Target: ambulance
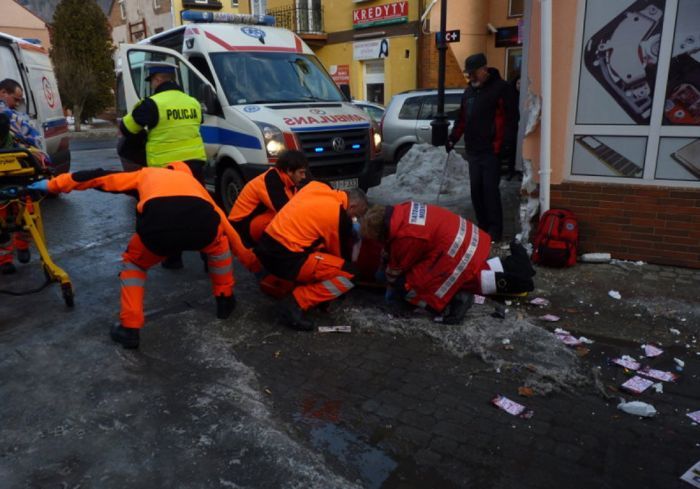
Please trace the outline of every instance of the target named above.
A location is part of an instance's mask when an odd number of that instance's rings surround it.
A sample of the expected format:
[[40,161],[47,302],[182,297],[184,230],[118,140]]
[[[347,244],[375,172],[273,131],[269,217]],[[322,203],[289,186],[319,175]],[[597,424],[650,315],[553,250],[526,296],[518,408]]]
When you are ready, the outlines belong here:
[[293,31],[273,27],[274,18],[262,16],[186,11],[182,18],[193,22],[150,37],[137,44],[121,44],[118,65],[118,107],[123,115],[140,99],[150,94],[150,86],[145,80],[144,64],[153,61],[165,61],[177,65],[179,83],[187,93],[202,102],[204,117],[201,132],[206,148],[208,163],[205,170],[205,180],[208,190],[215,194],[225,209],[229,210],[246,181],[273,165],[282,151],[292,149],[303,151],[309,160],[312,176],[339,189],[359,187],[365,189],[380,184],[383,167],[380,151],[381,139],[377,126],[366,113],[352,104],[348,96],[338,88],[310,48]]
[[12,78],[22,86],[25,101],[16,109],[29,114],[32,125],[43,135],[44,143],[42,150],[50,156],[52,173],[57,174],[69,171],[70,165],[70,145],[68,125],[64,116],[57,83],[49,56],[45,48],[35,43],[0,32],[0,79]]

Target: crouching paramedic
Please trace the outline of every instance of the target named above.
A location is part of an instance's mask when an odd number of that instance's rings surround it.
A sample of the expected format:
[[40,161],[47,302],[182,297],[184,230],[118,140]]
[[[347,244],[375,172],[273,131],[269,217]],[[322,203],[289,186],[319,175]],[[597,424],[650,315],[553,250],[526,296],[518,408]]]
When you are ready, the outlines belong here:
[[120,325],[115,325],[110,331],[112,339],[127,348],[137,348],[139,344],[139,330],[144,326],[144,314],[143,310],[144,288],[148,269],[160,262],[167,256],[185,250],[198,250],[207,255],[209,272],[217,305],[217,318],[227,319],[235,308],[234,285],[231,248],[245,259],[246,250],[225,216],[199,182],[194,178],[188,165],[182,162],[175,162],[164,168],[145,168],[132,172],[114,172],[100,169],[61,175],[49,181],[43,180],[30,185],[33,189],[57,193],[67,193],[73,190],[95,189],[108,192],[130,194],[138,197],[136,229],[123,255],[123,266],[120,274],[121,286],[121,302]]
[[442,207],[415,202],[407,202],[393,206],[373,206],[362,221],[361,229],[362,237],[384,242],[388,260],[385,272],[387,281],[392,291],[416,306],[427,307],[442,315],[444,324],[459,324],[472,303],[474,293],[487,295],[498,293],[514,294],[534,290],[532,278],[535,273],[524,248],[519,244],[511,243],[511,255],[502,261],[498,258],[488,259],[491,245],[491,236],[469,221]]
[[325,183],[313,181],[307,184],[291,199],[273,219],[266,229],[254,250],[266,272],[293,283],[292,297],[286,299],[282,314],[288,325],[294,329],[313,330],[313,324],[304,313],[316,305],[338,298],[353,287],[353,275],[348,269],[350,263],[352,247],[352,219],[364,215],[368,207],[366,195],[359,189],[344,191],[335,190]]
[[247,248],[253,248],[272,219],[295,194],[300,183],[307,178],[308,162],[302,151],[290,150],[280,155],[274,167],[259,175],[247,183],[236,200],[229,215],[229,220]]

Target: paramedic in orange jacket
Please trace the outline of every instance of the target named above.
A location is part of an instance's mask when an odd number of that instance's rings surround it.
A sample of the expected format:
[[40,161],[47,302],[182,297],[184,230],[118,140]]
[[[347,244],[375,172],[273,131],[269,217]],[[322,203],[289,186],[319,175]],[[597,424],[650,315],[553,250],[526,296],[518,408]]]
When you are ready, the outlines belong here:
[[139,330],[144,326],[143,300],[147,270],[174,253],[186,250],[198,250],[207,255],[209,272],[217,305],[217,318],[227,319],[235,308],[234,285],[231,248],[244,262],[248,252],[222,212],[200,183],[194,178],[188,164],[178,161],[163,168],[148,167],[132,172],[108,171],[100,169],[64,174],[49,181],[43,180],[28,186],[35,189],[54,193],[67,193],[73,190],[84,190],[92,188],[106,192],[130,194],[138,199],[137,209],[136,230],[122,256],[120,325],[115,325],[110,332],[112,339],[126,348],[137,348],[139,344]]
[[312,181],[306,185],[282,209],[271,221],[254,250],[265,270],[277,277],[294,283],[293,292],[283,311],[283,316],[290,327],[301,330],[313,330],[313,323],[305,317],[305,312],[317,305],[337,298],[354,286],[352,280],[354,276],[348,269],[351,260],[353,219],[363,216],[368,207],[366,195],[359,189],[344,191],[335,190],[323,182]]
[[277,212],[294,196],[300,183],[307,178],[308,161],[302,152],[294,150],[289,150],[281,154],[274,167],[253,179],[246,184],[237,198],[229,215],[229,220],[247,248],[253,248],[260,238],[265,229]]
[[474,224],[454,213],[438,206],[416,202],[406,202],[392,206],[373,206],[363,220],[361,229],[363,237],[383,242],[388,256],[385,273],[388,284],[398,296],[402,296],[413,305],[427,307],[442,315],[444,324],[459,324],[473,302],[472,294],[519,293],[534,290],[532,278],[535,272],[524,248],[518,243],[511,243],[511,254],[502,261],[497,257],[489,259],[491,244],[490,236]]

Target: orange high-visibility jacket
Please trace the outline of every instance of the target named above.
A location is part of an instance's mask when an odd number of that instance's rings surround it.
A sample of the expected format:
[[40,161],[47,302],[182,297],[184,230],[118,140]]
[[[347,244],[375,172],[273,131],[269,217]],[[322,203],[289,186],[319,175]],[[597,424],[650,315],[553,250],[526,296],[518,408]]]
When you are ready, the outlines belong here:
[[341,228],[347,227],[350,222],[345,212],[348,206],[348,198],[345,192],[332,189],[327,183],[312,181],[305,186],[285,205],[268,226],[265,233],[288,250],[295,253],[308,252],[312,250],[322,250],[332,255],[343,256],[345,244],[341,242]]
[[269,211],[277,214],[294,195],[296,191],[296,186],[287,173],[276,168],[272,168],[257,176],[246,184],[234,204],[228,218],[247,246],[253,246],[253,240],[250,234],[250,224],[255,217]]
[[74,190],[96,189],[108,192],[129,194],[138,198],[137,211],[141,215],[146,204],[157,199],[170,198],[173,203],[173,211],[177,211],[176,205],[178,197],[202,199],[210,204],[220,219],[220,224],[229,241],[235,256],[249,269],[256,269],[257,258],[243,246],[239,236],[228,221],[224,213],[215,203],[207,191],[193,176],[185,163],[177,162],[169,165],[178,169],[147,167],[132,172],[110,171],[100,169],[64,174],[58,176],[49,181],[48,188],[51,193],[68,193]]

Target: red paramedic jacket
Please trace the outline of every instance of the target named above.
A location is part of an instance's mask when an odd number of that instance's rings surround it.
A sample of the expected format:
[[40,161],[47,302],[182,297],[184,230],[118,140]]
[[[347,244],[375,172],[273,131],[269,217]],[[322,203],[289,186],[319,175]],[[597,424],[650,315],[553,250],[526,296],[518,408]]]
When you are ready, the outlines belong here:
[[405,274],[407,294],[406,298],[411,303],[422,306],[427,305],[440,313],[445,307],[460,288],[477,292],[480,288],[480,272],[488,268],[487,261],[490,251],[490,236],[472,223],[448,210],[438,206],[414,202],[407,202],[394,206],[389,225],[389,237],[387,243],[389,254],[387,274]]

